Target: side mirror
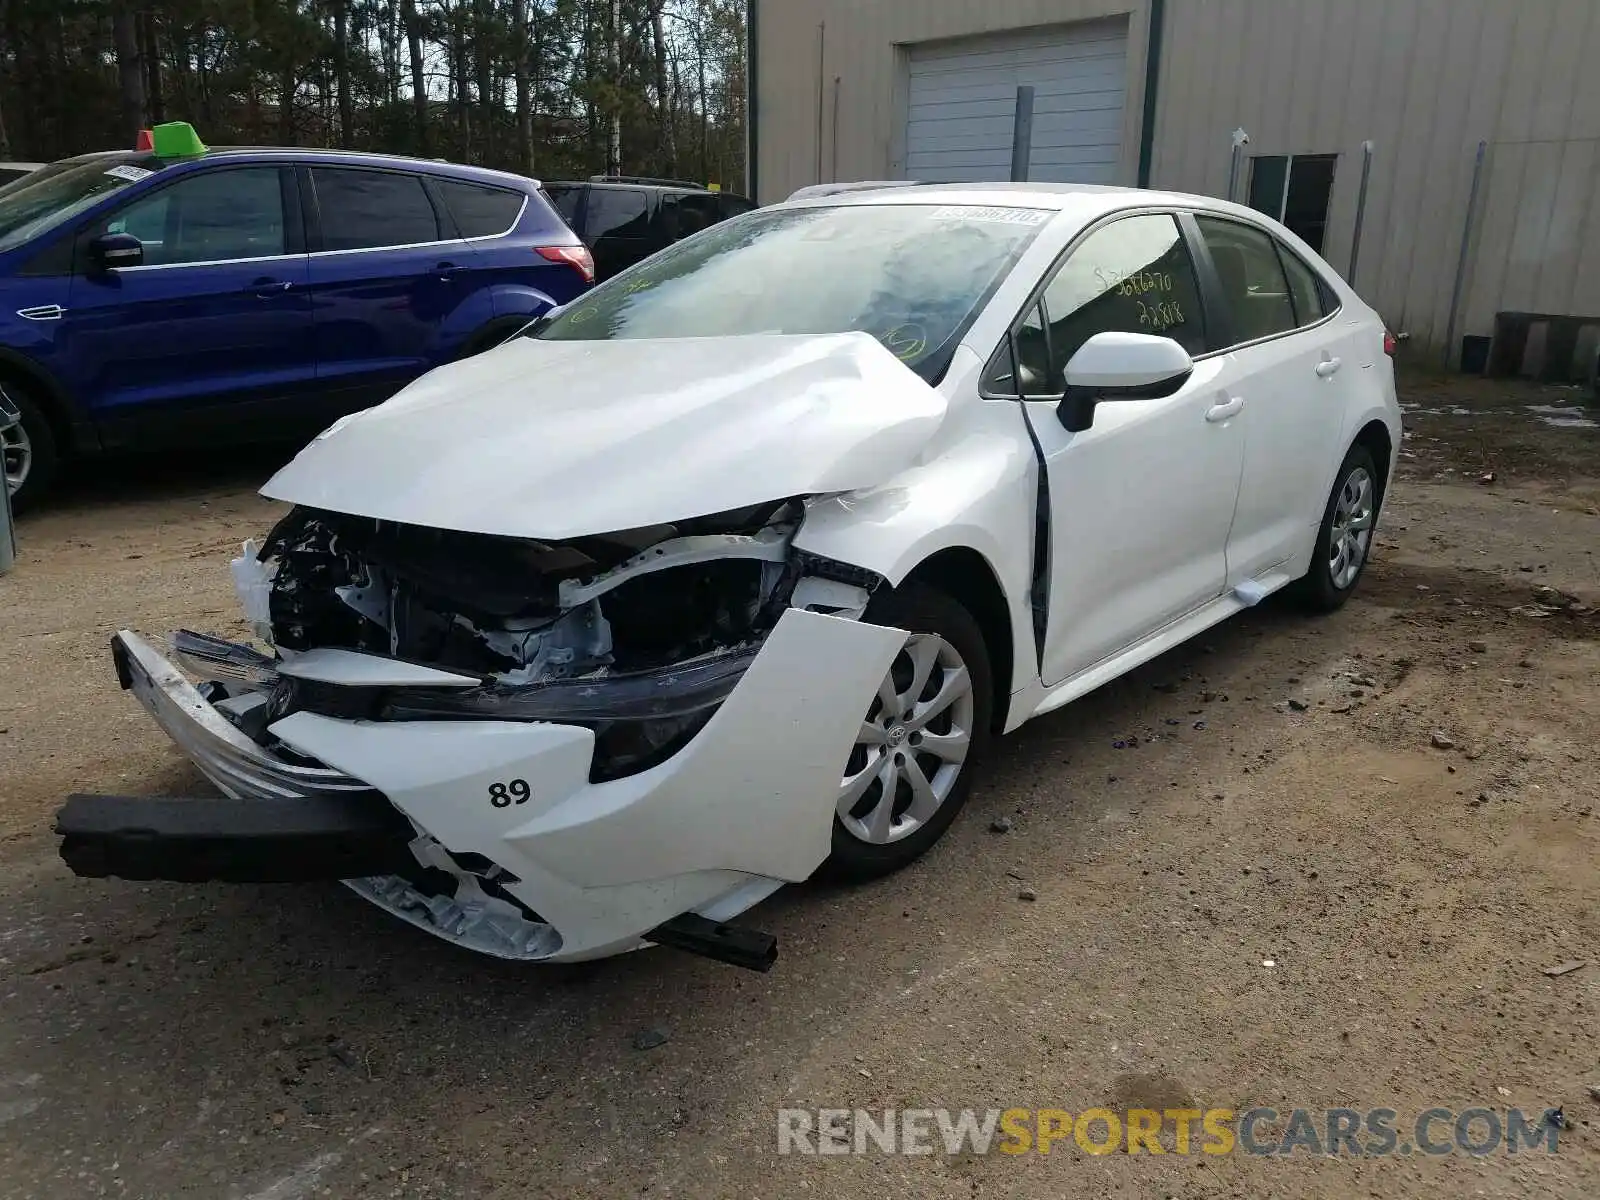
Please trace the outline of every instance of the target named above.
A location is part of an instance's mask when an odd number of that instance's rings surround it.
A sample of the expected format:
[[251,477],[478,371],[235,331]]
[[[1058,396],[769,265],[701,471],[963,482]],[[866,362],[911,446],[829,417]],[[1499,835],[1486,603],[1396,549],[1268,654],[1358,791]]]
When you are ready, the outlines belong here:
[[1193,359],[1179,343],[1170,338],[1136,333],[1107,331],[1091,336],[1072,357],[1065,368],[1066,393],[1057,409],[1058,418],[1069,432],[1080,432],[1092,427],[1094,407],[1100,402],[1162,398],[1178,391],[1194,372]]
[[92,239],[89,246],[89,254],[92,266],[102,272],[117,268],[140,266],[143,261],[143,246],[138,238],[126,233],[108,233]]

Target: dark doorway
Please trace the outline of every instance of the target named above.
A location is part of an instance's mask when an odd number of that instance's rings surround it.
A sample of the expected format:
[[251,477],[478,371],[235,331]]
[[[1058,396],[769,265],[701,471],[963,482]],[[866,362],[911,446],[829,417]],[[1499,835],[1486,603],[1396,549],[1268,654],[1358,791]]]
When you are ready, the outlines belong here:
[[1249,199],[1250,206],[1279,220],[1320,254],[1323,250],[1337,155],[1296,155],[1292,156],[1258,156],[1252,159]]

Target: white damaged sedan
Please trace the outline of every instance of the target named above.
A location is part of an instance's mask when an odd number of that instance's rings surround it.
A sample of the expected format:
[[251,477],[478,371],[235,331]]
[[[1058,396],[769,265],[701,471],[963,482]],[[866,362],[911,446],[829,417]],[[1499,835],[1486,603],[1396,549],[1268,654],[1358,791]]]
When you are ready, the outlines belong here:
[[764,970],[776,944],[734,918],[779,888],[823,872],[856,880],[898,869],[930,849],[959,813],[989,738],[1057,708],[1282,588],[1324,611],[1340,605],[1360,580],[1401,437],[1389,337],[1380,319],[1303,241],[1258,213],[1204,197],[1094,187],[991,184],[867,190],[778,205],[720,224],[643,262],[494,350],[433,372],[377,408],[340,420],[262,489],[293,509],[232,567],[248,620],[270,652],[184,631],[162,646],[126,630],[112,641],[117,677],[225,795],[209,798],[71,796],[56,818],[64,859],[81,876],[265,882],[333,878],[417,927],[471,949],[515,960],[580,960],[663,943]]

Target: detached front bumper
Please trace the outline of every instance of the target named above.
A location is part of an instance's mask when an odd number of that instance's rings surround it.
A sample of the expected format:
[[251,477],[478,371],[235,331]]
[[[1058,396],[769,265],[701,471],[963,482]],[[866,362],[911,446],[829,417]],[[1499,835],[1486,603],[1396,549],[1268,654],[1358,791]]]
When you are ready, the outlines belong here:
[[[800,610],[787,610],[737,685],[698,735],[671,759],[636,776],[590,784],[595,735],[582,725],[484,720],[358,721],[299,711],[269,724],[268,733],[289,752],[272,753],[234,726],[145,639],[125,631],[112,641],[119,679],[228,800],[72,797],[57,817],[63,855],[78,874],[184,879],[294,879],[338,876],[365,898],[427,931],[475,950],[515,959],[578,960],[637,948],[649,933],[685,913],[725,922],[786,883],[808,878],[828,854],[840,775],[868,702],[905,639],[905,632]],[[452,895],[426,883],[443,877],[459,881]]]

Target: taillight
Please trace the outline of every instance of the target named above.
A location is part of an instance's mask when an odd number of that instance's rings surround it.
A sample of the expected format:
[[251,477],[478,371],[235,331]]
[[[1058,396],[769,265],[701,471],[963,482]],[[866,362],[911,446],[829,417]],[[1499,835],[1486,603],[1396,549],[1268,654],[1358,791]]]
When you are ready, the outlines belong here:
[[552,262],[565,263],[578,271],[586,283],[594,282],[595,273],[593,257],[588,248],[582,245],[556,245],[554,246],[541,246],[534,248],[540,256]]
[[1384,335],[1383,344],[1384,354],[1391,356],[1395,356],[1398,345],[1398,340],[1393,333],[1385,328]]

